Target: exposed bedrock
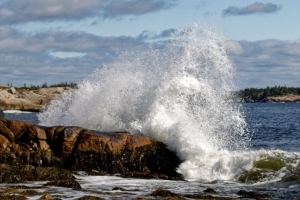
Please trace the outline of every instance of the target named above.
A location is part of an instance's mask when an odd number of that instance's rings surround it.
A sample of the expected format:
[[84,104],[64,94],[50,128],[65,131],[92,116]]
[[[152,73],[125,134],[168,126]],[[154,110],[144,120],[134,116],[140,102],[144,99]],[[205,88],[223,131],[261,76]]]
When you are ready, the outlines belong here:
[[107,133],[89,130],[78,127],[66,127],[62,126],[52,127],[46,127],[34,125],[26,122],[12,120],[0,119],[0,163],[13,165],[17,163],[39,167],[55,167],[77,171],[85,171],[89,172],[96,171],[101,174],[120,174],[126,176],[153,177],[171,179],[179,179],[182,177],[175,171],[180,162],[177,156],[172,152],[162,143],[151,140],[145,137],[133,135],[126,133]]
[[61,99],[62,96],[64,92],[72,92],[73,88],[65,87],[42,88],[36,90],[16,89],[12,87],[10,88],[1,89],[1,86],[0,88],[0,109],[3,110],[13,110],[28,111],[39,112],[44,105],[49,104],[51,100]]

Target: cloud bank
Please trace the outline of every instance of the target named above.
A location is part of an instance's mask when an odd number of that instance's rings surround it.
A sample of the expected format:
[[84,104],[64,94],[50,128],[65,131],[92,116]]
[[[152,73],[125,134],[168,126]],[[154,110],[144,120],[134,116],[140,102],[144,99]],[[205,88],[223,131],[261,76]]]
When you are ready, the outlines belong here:
[[175,5],[176,1],[152,0],[98,0],[49,0],[45,1],[37,0],[4,0],[0,5],[0,25],[6,25],[19,24],[29,22],[45,21],[64,20],[77,20],[89,17],[112,18],[119,18],[128,15],[133,15],[137,16],[170,8]]
[[[80,31],[62,32],[45,32],[33,35],[22,34],[16,30],[8,27],[0,27],[0,84],[12,83],[20,86],[26,83],[28,86],[46,83],[51,84],[68,81],[69,82],[79,81],[90,74],[93,70],[100,67],[103,62],[107,62],[114,59],[119,49],[125,48],[137,48],[146,44],[141,37],[131,37],[127,36],[111,37],[102,37]],[[79,55],[81,56],[55,56],[56,54],[63,55],[64,54]]]
[[274,86],[279,84],[290,86],[300,86],[300,40],[289,41],[275,40],[265,40],[252,42],[246,41],[227,41],[227,51],[236,65],[237,71],[240,76],[240,80],[238,84],[240,88],[251,87],[259,87]]
[[282,6],[270,3],[265,3],[267,4],[257,2],[256,3],[249,5],[245,7],[241,7],[231,6],[224,10],[223,11],[222,13],[223,17],[230,16],[247,15],[261,13],[268,13],[266,14],[273,13],[279,11],[282,7]]
[[[129,36],[107,37],[91,34],[84,31],[59,31],[55,30],[36,33],[26,33],[18,30],[16,25],[25,24],[29,22],[43,22],[69,20],[80,20],[85,18],[94,17],[98,19],[118,19],[124,16],[137,16],[172,8],[178,1],[150,0],[88,0],[84,1],[74,0],[3,0],[0,7],[0,84],[11,83],[16,86],[31,85],[53,84],[63,82],[78,82],[89,75],[96,69],[101,67],[103,63],[112,61],[117,57],[120,50],[134,48],[143,48],[151,43],[162,49],[174,36],[181,34],[180,30],[170,28],[157,33],[146,30],[136,37]],[[226,42],[227,46],[227,52],[235,64],[238,74],[243,81],[237,82],[238,88],[272,86],[280,84],[290,86],[300,86],[300,40],[289,41],[275,40],[265,40],[252,42],[231,40]],[[259,13],[275,13],[282,7],[271,3],[256,3],[242,8],[232,6],[223,11],[223,16],[238,15],[245,15]]]
[[[114,37],[104,37],[86,33],[81,31],[59,32],[53,32],[49,31],[32,35],[26,35],[12,28],[4,26],[0,27],[0,84],[12,83],[17,86],[22,86],[25,82],[28,86],[32,85],[53,84],[63,82],[78,82],[89,75],[96,69],[102,66],[102,63],[109,62],[113,60],[117,57],[120,50],[134,48],[142,48],[149,45],[149,42],[160,45],[163,49],[163,45],[169,41],[169,35],[181,33],[175,29],[168,29],[156,34],[146,31],[135,37],[124,36]],[[226,42],[227,52],[234,63],[240,79],[237,83],[238,88],[253,87],[262,87],[278,85],[278,84],[290,86],[300,86],[300,40],[289,41],[275,40],[263,40],[254,42],[230,40]]]

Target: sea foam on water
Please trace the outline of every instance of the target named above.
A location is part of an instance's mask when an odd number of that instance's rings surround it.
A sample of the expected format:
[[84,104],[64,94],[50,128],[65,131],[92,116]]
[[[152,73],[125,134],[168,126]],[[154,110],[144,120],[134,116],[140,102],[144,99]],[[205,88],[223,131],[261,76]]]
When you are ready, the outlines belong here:
[[219,36],[209,29],[196,25],[181,32],[161,45],[145,46],[141,48],[122,50],[114,62],[104,64],[102,68],[98,69],[79,84],[79,89],[71,93],[65,93],[61,100],[52,101],[43,112],[38,115],[41,124],[50,126],[57,125],[74,125],[102,131],[128,131],[133,134],[140,134],[167,144],[170,149],[176,152],[183,162],[177,170],[188,180],[212,181],[217,180],[230,180],[243,171],[251,168],[253,160],[258,160],[259,153],[247,154],[246,149],[250,138],[247,129],[245,120],[239,104],[234,103],[233,88],[234,68],[226,53],[224,40]]

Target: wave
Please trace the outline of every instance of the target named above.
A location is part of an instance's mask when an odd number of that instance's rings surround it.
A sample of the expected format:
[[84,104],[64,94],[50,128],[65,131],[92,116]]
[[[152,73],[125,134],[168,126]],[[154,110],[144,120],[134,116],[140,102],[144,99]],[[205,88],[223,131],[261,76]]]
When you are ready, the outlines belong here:
[[227,54],[223,38],[209,29],[196,24],[182,32],[162,45],[154,45],[136,49],[128,49],[121,51],[116,60],[111,63],[107,63],[79,84],[79,89],[71,93],[64,93],[62,100],[54,100],[38,116],[41,125],[74,125],[102,131],[128,131],[133,134],[139,134],[163,142],[184,161],[177,170],[188,180],[194,180],[206,182],[217,180],[236,180],[249,182],[254,167],[258,167],[263,155],[270,154],[263,151],[252,151],[248,150],[251,135],[248,130],[241,104],[233,103],[235,98],[232,92],[235,88],[234,84],[235,70]]

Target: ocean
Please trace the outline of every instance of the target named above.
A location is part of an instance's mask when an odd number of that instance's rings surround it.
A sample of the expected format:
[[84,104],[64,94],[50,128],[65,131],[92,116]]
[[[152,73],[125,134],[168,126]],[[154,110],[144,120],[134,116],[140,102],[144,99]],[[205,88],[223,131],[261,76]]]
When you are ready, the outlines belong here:
[[[117,176],[94,176],[76,175],[85,191],[74,191],[64,188],[55,188],[48,192],[63,193],[71,199],[85,195],[97,195],[98,192],[113,194],[117,197],[127,199],[148,195],[152,191],[160,187],[178,194],[205,194],[203,191],[208,188],[213,188],[218,192],[217,196],[238,197],[237,193],[241,190],[253,191],[262,194],[269,194],[273,195],[271,199],[291,199],[300,198],[300,122],[299,118],[300,114],[300,103],[242,103],[242,109],[245,113],[245,117],[251,136],[248,149],[241,153],[244,156],[252,157],[252,154],[258,154],[260,158],[256,160],[262,162],[261,166],[256,163],[256,167],[250,167],[250,171],[254,174],[247,182],[239,180],[235,178],[227,180],[214,180],[206,182],[194,180],[186,182],[149,179],[150,180],[142,179],[122,178]],[[8,119],[27,121],[31,123],[38,124],[38,118],[37,113],[10,111],[5,111],[5,118]],[[126,194],[118,195],[118,191],[111,190],[116,187],[123,188],[132,194]],[[237,170],[240,163],[236,162],[228,166]],[[28,184],[38,186],[39,182]],[[99,196],[111,198],[108,194]],[[255,165],[255,159],[250,163]],[[228,159],[232,158],[229,155]],[[258,173],[260,177],[255,174]]]
[[[235,67],[226,51],[226,40],[208,28],[196,24],[174,37],[172,41],[166,44],[161,41],[163,45],[151,46],[141,49],[125,49],[119,53],[118,58],[113,62],[105,64],[78,84],[78,89],[71,93],[64,93],[62,99],[53,101],[39,113],[5,113],[5,118],[24,120],[46,126],[64,125],[69,126],[73,125],[100,131],[127,131],[133,134],[138,134],[165,143],[170,150],[174,151],[183,162],[179,165],[177,171],[182,174],[186,181],[176,181],[141,179],[125,179],[118,176],[87,176],[83,174],[76,175],[84,191],[70,191],[64,188],[54,188],[60,193],[64,193],[70,199],[74,198],[87,193],[96,195],[101,193],[100,197],[112,198],[108,194],[114,193],[118,199],[131,199],[137,197],[147,197],[154,190],[160,187],[181,194],[204,194],[204,189],[211,188],[217,191],[217,196],[230,197],[242,197],[238,192],[244,190],[273,195],[271,199],[293,199],[300,196],[300,120],[300,103],[255,103],[251,104],[237,103],[234,95],[236,78]],[[122,188],[126,191],[111,190],[115,187]]]

